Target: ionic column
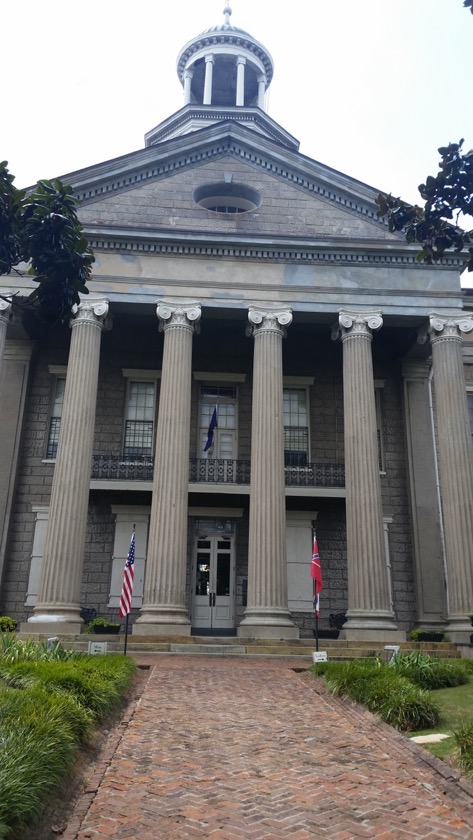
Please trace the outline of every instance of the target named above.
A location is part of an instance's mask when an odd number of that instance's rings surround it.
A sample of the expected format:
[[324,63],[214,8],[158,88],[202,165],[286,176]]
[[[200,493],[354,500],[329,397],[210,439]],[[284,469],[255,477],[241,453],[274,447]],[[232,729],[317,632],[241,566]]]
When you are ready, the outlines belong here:
[[237,69],[236,101],[236,106],[244,106],[244,93],[245,75],[245,71],[246,59],[242,56],[238,56],[236,61]]
[[205,75],[204,86],[203,105],[211,105],[212,101],[212,87],[213,73],[214,55],[205,55]]
[[108,300],[89,298],[80,302],[76,316],[71,322],[72,330],[59,441],[53,480],[43,561],[36,606],[27,626],[37,632],[79,632],[83,623],[79,613],[85,543],[95,419],[101,336],[108,310]]
[[238,635],[244,637],[297,638],[299,633],[290,618],[287,602],[287,576],[283,405],[282,344],[284,328],[292,322],[292,311],[287,309],[249,307],[250,331],[255,340],[254,353],[252,407],[251,470],[248,573],[248,604],[244,618],[238,629]]
[[468,641],[472,630],[470,619],[473,612],[473,461],[462,354],[462,333],[473,331],[473,316],[466,314],[457,315],[430,313],[428,332],[431,338],[438,439],[438,454],[444,533],[447,582],[448,622],[446,629],[449,638],[455,641]]
[[397,631],[390,603],[388,577],[385,550],[378,454],[377,430],[372,355],[372,330],[380,329],[383,323],[381,311],[358,312],[342,310],[339,315],[339,322],[333,333],[334,338],[340,335],[343,345],[344,410],[347,538],[348,598],[347,620],[341,636],[351,639],[379,638],[383,631],[389,631],[389,639],[393,631]]
[[266,81],[266,76],[262,75],[258,77],[258,91],[257,104],[260,109],[264,110],[265,101]]
[[[0,293],[3,297],[0,297],[0,366],[1,366],[3,358],[8,325],[10,320],[12,308],[11,298],[12,292],[8,290],[0,289]],[[8,297],[8,300],[4,299]]]
[[187,69],[184,73],[184,104],[186,105],[190,103],[191,99],[191,86],[193,75],[193,70]]
[[162,371],[156,441],[154,478],[146,574],[142,610],[132,630],[135,635],[190,635],[190,624],[186,602],[187,528],[191,405],[192,341],[195,325],[202,315],[199,303],[160,302],[156,310],[164,335]]

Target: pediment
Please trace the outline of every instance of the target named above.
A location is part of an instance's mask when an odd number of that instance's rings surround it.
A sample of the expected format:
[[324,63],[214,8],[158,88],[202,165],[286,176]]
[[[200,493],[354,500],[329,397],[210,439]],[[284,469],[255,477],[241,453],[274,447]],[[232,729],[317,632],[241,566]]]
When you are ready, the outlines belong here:
[[[98,166],[68,177],[81,201],[79,217],[86,228],[124,228],[149,231],[179,230],[188,234],[211,234],[312,239],[381,240],[400,241],[376,216],[375,190],[300,154],[283,148],[239,125],[217,125]],[[195,200],[196,191],[212,183],[220,183],[248,185],[260,195],[261,201],[254,211],[225,215],[200,207]]]

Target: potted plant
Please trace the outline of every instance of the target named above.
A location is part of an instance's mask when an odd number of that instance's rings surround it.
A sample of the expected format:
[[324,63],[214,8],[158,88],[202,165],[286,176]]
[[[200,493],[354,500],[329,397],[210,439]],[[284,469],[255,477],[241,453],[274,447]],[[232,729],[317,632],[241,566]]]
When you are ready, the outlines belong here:
[[430,631],[418,629],[413,629],[409,634],[409,640],[416,642],[442,642],[444,639],[444,633],[440,631],[436,631],[432,630]]
[[84,633],[91,634],[118,634],[120,630],[120,624],[103,618],[97,617],[90,621],[85,628]]
[[17,622],[12,618],[8,616],[0,616],[0,633],[15,632],[17,627]]

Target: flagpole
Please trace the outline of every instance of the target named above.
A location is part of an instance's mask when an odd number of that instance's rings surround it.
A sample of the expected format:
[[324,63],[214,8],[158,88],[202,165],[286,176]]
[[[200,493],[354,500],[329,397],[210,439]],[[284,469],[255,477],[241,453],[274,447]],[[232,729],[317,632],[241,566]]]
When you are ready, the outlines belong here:
[[125,629],[124,650],[123,652],[125,657],[127,654],[127,643],[128,633],[129,619],[129,615],[128,612],[126,616]]
[[[317,593],[316,591],[317,587],[317,583],[315,577],[313,580],[313,602],[315,610],[315,648],[317,653],[319,649],[319,638],[318,634],[319,630],[318,626],[319,622],[317,607]],[[312,544],[314,544],[316,537],[316,531],[314,527],[312,529]]]

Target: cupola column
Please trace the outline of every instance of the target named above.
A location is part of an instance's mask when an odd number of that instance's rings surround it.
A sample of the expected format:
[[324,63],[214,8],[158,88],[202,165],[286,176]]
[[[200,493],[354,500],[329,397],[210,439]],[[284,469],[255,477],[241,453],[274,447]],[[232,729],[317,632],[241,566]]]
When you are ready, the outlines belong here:
[[248,332],[254,336],[254,350],[252,408],[251,467],[248,572],[248,604],[244,618],[237,631],[240,637],[263,638],[298,638],[298,630],[291,621],[287,600],[287,575],[283,404],[282,342],[285,328],[293,321],[291,309],[250,307],[248,316],[251,326]]
[[245,71],[246,59],[242,56],[238,56],[236,61],[237,69],[236,103],[236,106],[244,106],[245,78]]
[[265,105],[266,77],[262,75],[258,77],[258,107],[264,111]]
[[378,455],[377,429],[372,354],[372,331],[380,329],[383,323],[380,311],[343,311],[339,315],[339,321],[332,334],[333,339],[340,337],[343,344],[343,361],[347,542],[348,604],[347,620],[341,633],[343,638],[358,640],[378,638],[392,639],[397,631],[391,606],[386,557]]
[[443,518],[447,583],[448,622],[446,630],[451,641],[468,642],[472,631],[470,618],[473,601],[473,566],[471,561],[473,541],[473,457],[467,404],[462,352],[462,334],[473,331],[473,317],[468,314],[455,315],[430,313],[428,328],[418,337],[421,343],[430,335],[432,350],[433,378],[438,436],[438,454]]
[[157,428],[153,490],[145,583],[141,613],[133,627],[133,635],[190,635],[190,623],[186,600],[187,538],[190,427],[191,420],[192,342],[195,326],[201,318],[201,307],[197,302],[161,301],[157,307],[157,313],[164,336],[161,385]]
[[190,104],[191,100],[191,86],[193,75],[193,69],[187,69],[184,73],[184,105]]
[[79,616],[89,497],[101,340],[108,312],[108,300],[94,299],[90,296],[79,305],[76,317],[71,322],[72,330],[59,440],[51,493],[48,522],[37,602],[34,609],[34,614],[23,627],[28,632],[48,632],[79,633],[84,620]]
[[204,88],[203,105],[212,105],[212,93],[213,75],[214,55],[205,55],[205,77]]

